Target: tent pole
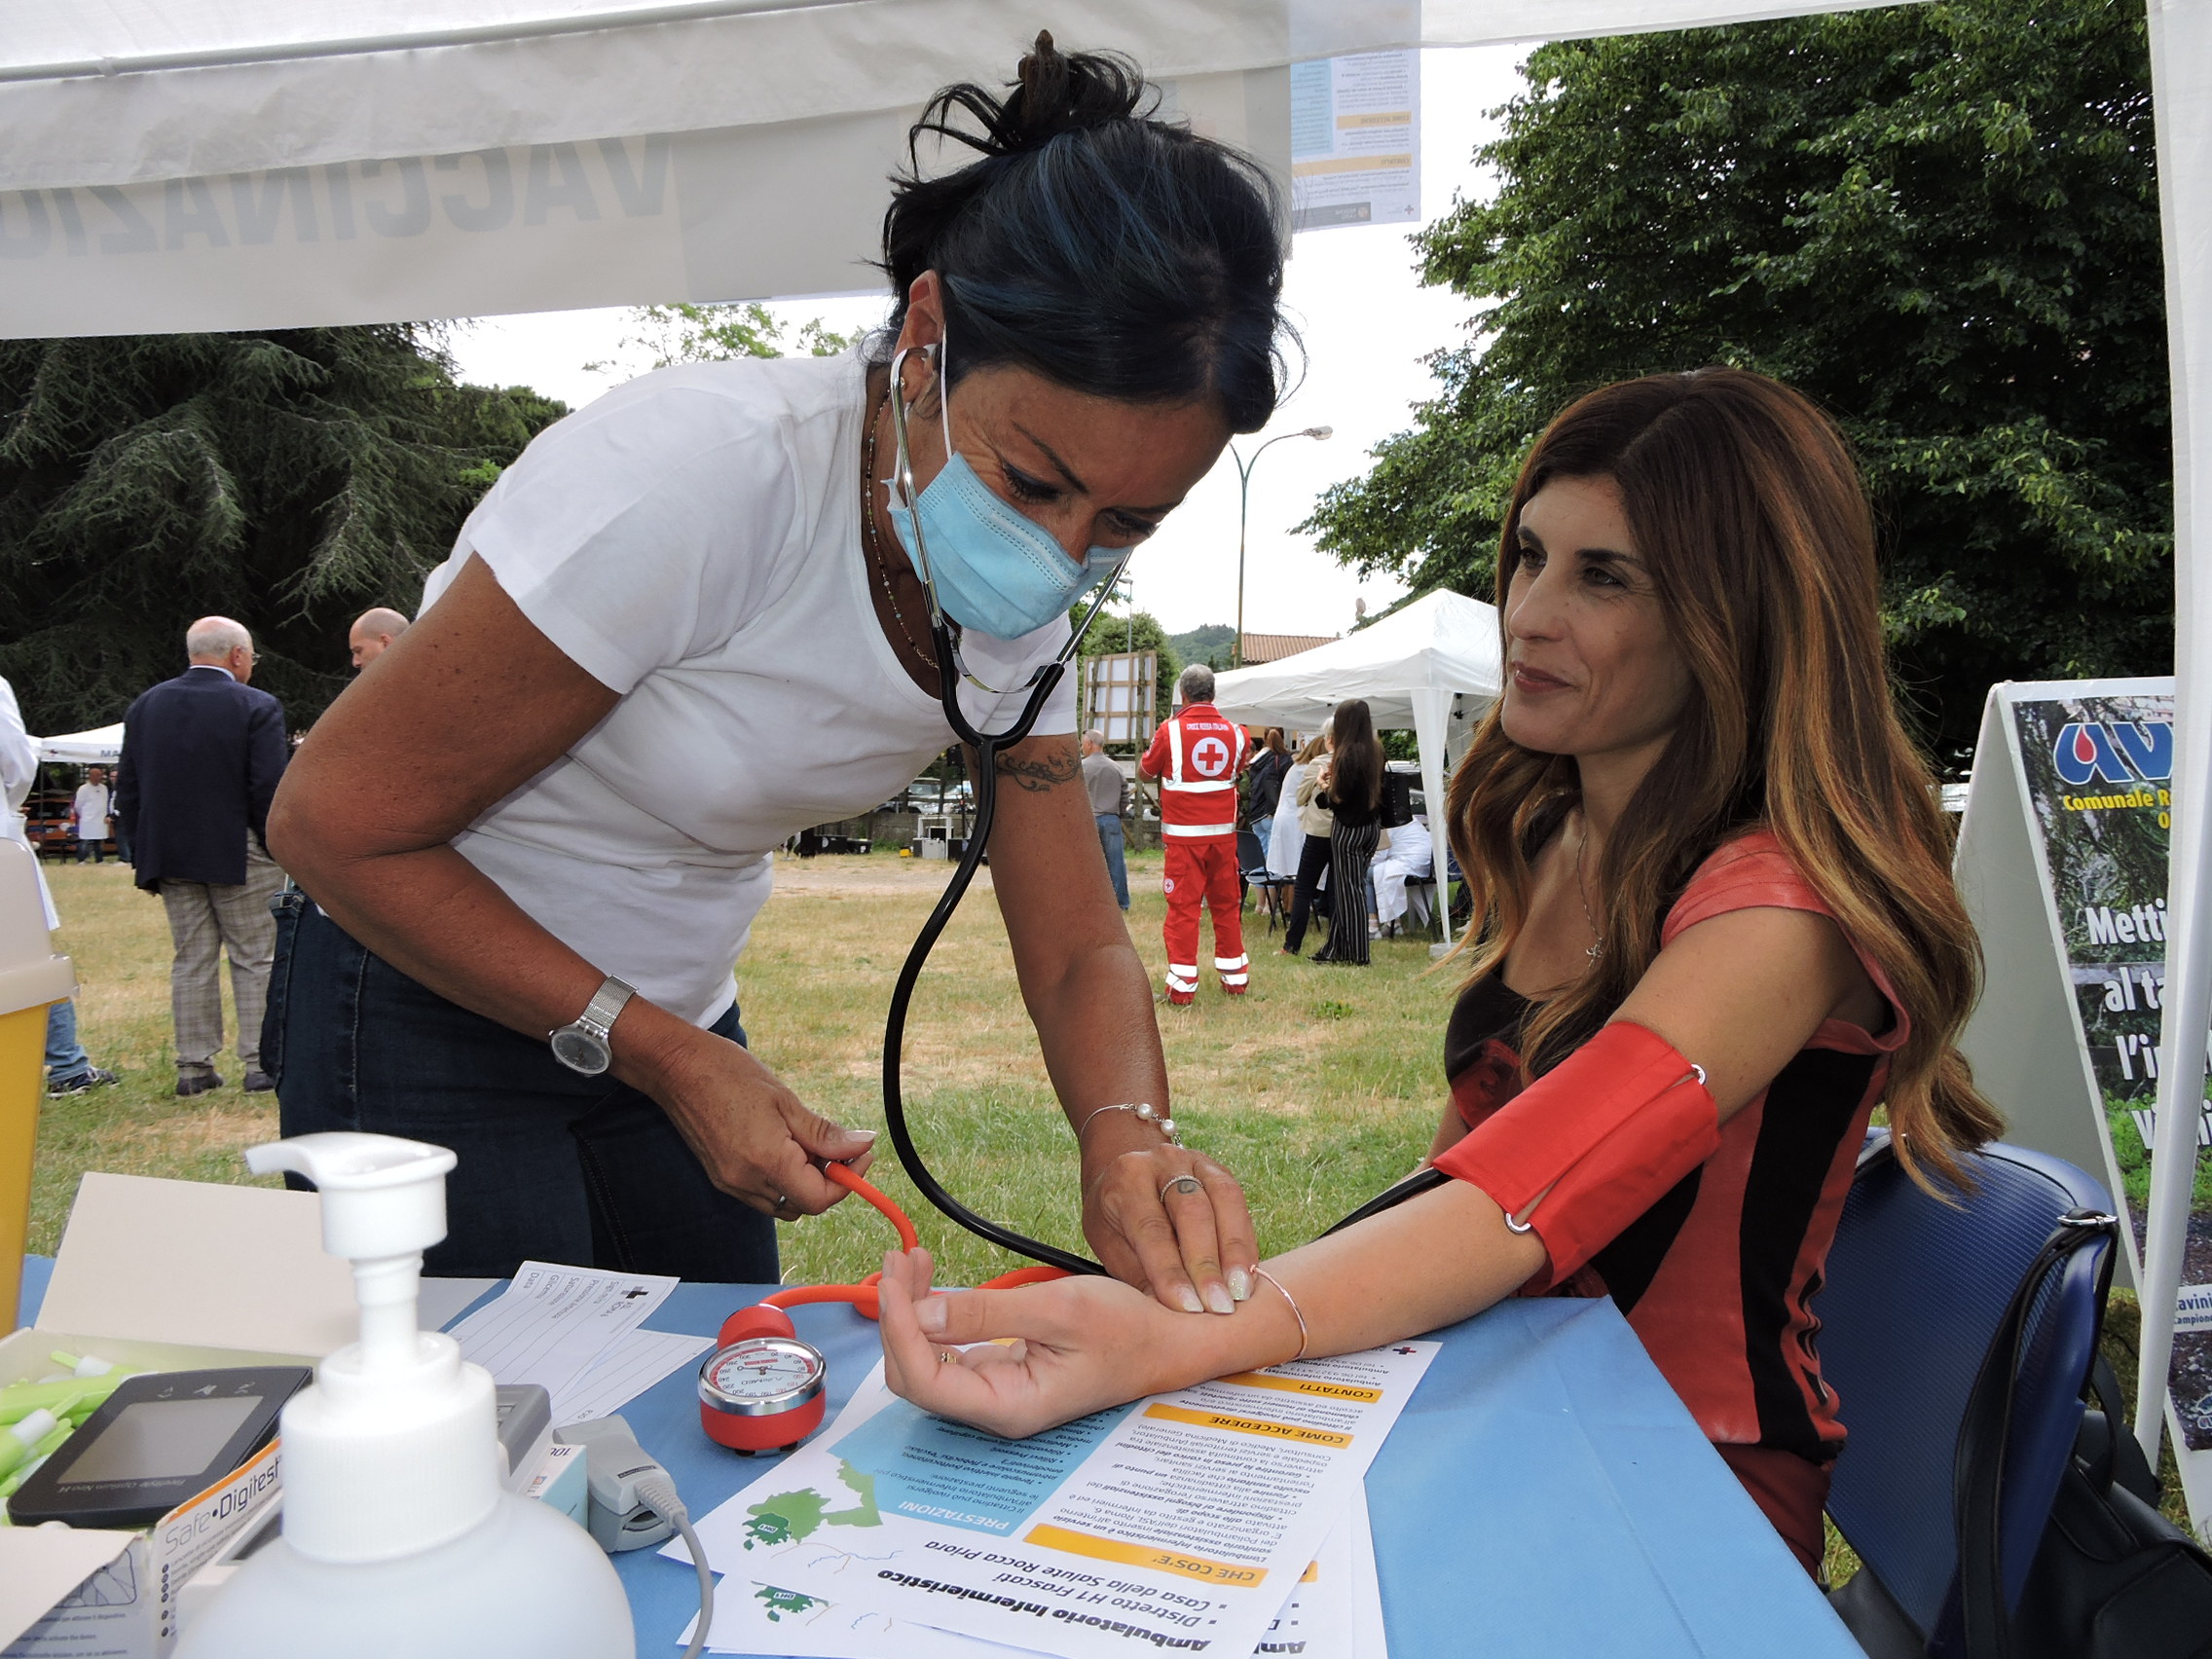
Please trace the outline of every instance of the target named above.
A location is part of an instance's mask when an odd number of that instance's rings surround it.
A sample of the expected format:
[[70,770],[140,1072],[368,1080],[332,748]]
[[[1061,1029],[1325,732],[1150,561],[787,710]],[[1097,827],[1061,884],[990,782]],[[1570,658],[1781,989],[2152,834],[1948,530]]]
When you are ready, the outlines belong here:
[[1410,692],[1424,796],[1426,803],[1442,929],[1447,946],[1453,942],[1448,883],[1445,877],[1448,837],[1438,832],[1444,814],[1444,760],[1450,709],[1455,693],[1448,689],[1420,688]]
[[2202,653],[2212,646],[2212,588],[2195,565],[2212,554],[2212,497],[2194,486],[2212,477],[2212,95],[2200,68],[2212,59],[2212,0],[2150,0],[2148,15],[2165,262],[2174,432],[2176,738],[2169,867],[2168,964],[2141,1302],[2142,1316],[2136,1430],[2155,1468],[2162,1432],[2177,1303],[2198,1160],[2197,1125],[2204,1102],[2207,1026],[2212,1017],[2212,718]]

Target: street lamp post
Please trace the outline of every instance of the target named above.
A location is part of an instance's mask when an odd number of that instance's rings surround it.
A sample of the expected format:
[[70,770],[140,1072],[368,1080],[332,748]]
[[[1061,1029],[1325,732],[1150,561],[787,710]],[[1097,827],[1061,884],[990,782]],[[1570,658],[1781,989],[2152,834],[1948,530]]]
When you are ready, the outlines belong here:
[[1260,445],[1247,461],[1231,445],[1231,453],[1239,472],[1240,486],[1239,534],[1235,638],[1233,644],[1233,667],[1243,667],[1242,645],[1244,635],[1243,602],[1249,482],[1252,471],[1262,454],[1274,444],[1296,436],[1324,440],[1332,436],[1333,428],[1327,425],[1316,425],[1293,432],[1281,434]]

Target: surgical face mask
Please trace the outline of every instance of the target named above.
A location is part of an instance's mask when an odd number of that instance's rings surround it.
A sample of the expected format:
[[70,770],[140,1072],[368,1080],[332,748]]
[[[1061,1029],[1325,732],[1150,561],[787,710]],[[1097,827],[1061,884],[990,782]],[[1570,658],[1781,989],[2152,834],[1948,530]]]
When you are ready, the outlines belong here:
[[[892,379],[899,474],[888,509],[899,536],[943,611],[963,626],[1002,640],[1019,638],[1065,614],[1079,597],[1119,569],[1127,549],[1092,547],[1083,566],[1074,565],[1051,535],[989,489],[950,442],[948,399],[940,391],[940,419],[948,461],[910,507],[906,498],[912,476],[898,362]],[[934,368],[940,360],[934,350],[929,353]]]

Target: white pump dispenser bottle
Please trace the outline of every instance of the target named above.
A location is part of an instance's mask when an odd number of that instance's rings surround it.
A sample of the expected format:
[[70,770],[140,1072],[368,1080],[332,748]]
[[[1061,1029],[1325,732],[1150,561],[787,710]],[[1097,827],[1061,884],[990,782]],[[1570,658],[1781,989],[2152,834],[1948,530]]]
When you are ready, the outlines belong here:
[[320,1362],[316,1382],[288,1401],[281,1416],[282,1537],[253,1554],[184,1629],[174,1659],[479,1659],[488,1654],[530,1654],[535,1659],[635,1659],[633,1626],[621,1583],[601,1549],[566,1516],[502,1490],[493,1379],[462,1359],[452,1337],[418,1330],[416,1309],[423,1249],[446,1235],[444,1176],[458,1161],[452,1151],[417,1142],[361,1133],[317,1133],[254,1147],[245,1156],[253,1171],[294,1170],[320,1189],[324,1249],[352,1261],[361,1339]]

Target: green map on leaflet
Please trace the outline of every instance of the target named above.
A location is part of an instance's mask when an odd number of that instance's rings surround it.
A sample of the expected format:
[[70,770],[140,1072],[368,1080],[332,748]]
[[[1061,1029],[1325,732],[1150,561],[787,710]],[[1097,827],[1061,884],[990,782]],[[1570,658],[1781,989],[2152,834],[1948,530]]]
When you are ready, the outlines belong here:
[[821,1599],[764,1584],[756,1585],[755,1599],[761,1603],[767,1618],[772,1622],[780,1622],[786,1614],[798,1615],[825,1604]]
[[840,1460],[837,1478],[859,1500],[853,1507],[831,1511],[832,1499],[810,1488],[775,1495],[748,1507],[746,1548],[780,1545],[807,1539],[823,1526],[874,1527],[882,1524],[875,1497],[875,1478]]

